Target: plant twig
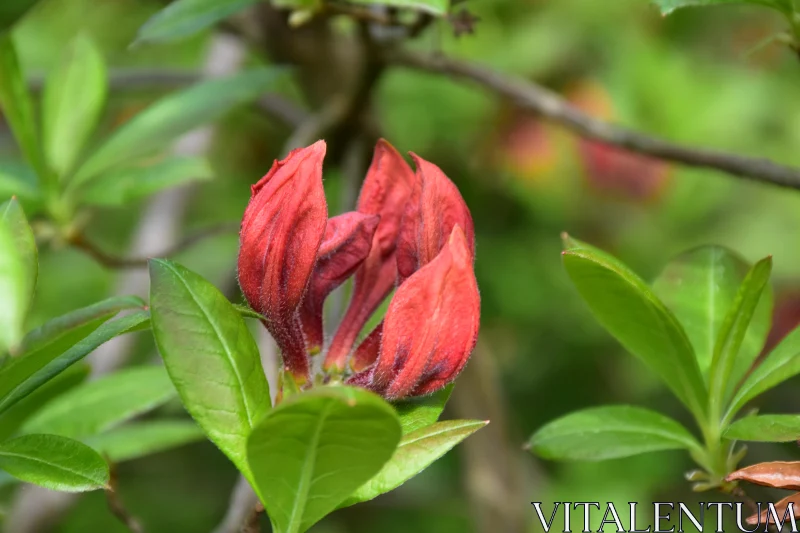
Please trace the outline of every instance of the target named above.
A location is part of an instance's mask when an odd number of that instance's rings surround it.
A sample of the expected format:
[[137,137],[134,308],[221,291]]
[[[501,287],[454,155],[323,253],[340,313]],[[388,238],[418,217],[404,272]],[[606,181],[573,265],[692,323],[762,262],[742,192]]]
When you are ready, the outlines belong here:
[[242,526],[241,533],[260,533],[261,529],[259,520],[261,515],[264,511],[264,507],[259,503],[253,507]]
[[742,156],[721,151],[684,146],[608,123],[590,116],[570,104],[555,93],[539,85],[517,77],[505,75],[478,64],[445,57],[441,55],[424,55],[404,50],[392,50],[385,53],[386,60],[395,65],[472,81],[509,99],[521,108],[532,111],[566,128],[577,135],[660,159],[695,167],[714,169],[734,176],[787,188],[800,189],[800,168],[782,165],[767,159]]
[[[89,255],[102,265],[112,269],[132,269],[147,268],[149,257],[120,257],[108,253],[89,241],[81,234],[77,234],[69,239],[70,244],[83,251]],[[226,233],[233,233],[239,231],[239,222],[227,222],[201,230],[191,234],[173,246],[151,256],[152,257],[169,257],[182,251],[207,238]]]
[[118,519],[122,523],[133,533],[144,533],[144,529],[140,522],[133,516],[127,510],[119,496],[116,490],[118,480],[114,466],[111,464],[109,487],[105,490],[108,506],[110,510]]

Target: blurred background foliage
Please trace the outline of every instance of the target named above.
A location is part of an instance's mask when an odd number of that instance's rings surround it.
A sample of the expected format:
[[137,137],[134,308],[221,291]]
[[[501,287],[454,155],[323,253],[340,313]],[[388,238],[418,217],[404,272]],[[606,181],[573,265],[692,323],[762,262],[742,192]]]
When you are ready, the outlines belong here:
[[[624,510],[628,501],[695,501],[682,474],[692,465],[682,452],[667,452],[593,464],[547,464],[521,450],[526,437],[543,423],[572,410],[602,403],[634,403],[655,408],[688,424],[688,416],[655,377],[624,351],[598,326],[569,284],[560,264],[560,232],[566,231],[614,253],[649,280],[670,257],[697,245],[714,242],[735,249],[749,260],[774,255],[777,338],[800,321],[800,193],[633,156],[583,142],[471,85],[407,70],[389,69],[378,85],[375,104],[383,135],[402,152],[411,150],[440,165],[461,189],[474,216],[477,233],[477,274],[482,297],[482,331],[478,349],[448,408],[450,417],[494,418],[495,432],[464,444],[410,483],[376,501],[335,513],[312,530],[316,532],[514,532],[514,525],[489,527],[478,515],[486,510],[529,532],[541,530],[529,502],[614,501]],[[797,164],[800,141],[800,65],[791,52],[775,46],[748,53],[762,39],[782,29],[782,20],[768,10],[734,6],[680,11],[665,19],[645,0],[470,0],[465,6],[480,19],[474,34],[455,37],[449,25],[440,21],[413,44],[417,49],[468,58],[545,84],[593,115],[677,141]],[[132,69],[166,69],[180,73],[199,73],[212,39],[211,32],[177,43],[131,45],[140,26],[164,4],[155,0],[46,0],[36,7],[15,29],[14,37],[23,66],[34,84],[56,65],[65,45],[80,35],[91,36],[102,52],[112,75]],[[117,473],[120,496],[149,533],[209,532],[224,514],[237,473],[210,443],[200,443],[118,466]],[[252,106],[238,109],[217,125],[210,156],[215,178],[187,189],[189,207],[179,221],[183,234],[240,218],[249,197],[249,188],[279,155],[290,130]],[[123,274],[68,246],[54,244],[40,249],[40,281],[30,325],[111,295]],[[233,279],[238,237],[232,232],[207,238],[175,257],[239,298]],[[86,227],[90,239],[109,253],[126,255],[148,199],[136,204],[93,211]],[[84,494],[52,530],[61,533],[126,531],[109,512],[103,493]],[[101,122],[100,138],[168,90],[115,84]],[[767,394],[763,409],[781,413],[800,411],[795,380]],[[796,445],[753,444],[745,462],[800,458]],[[343,201],[330,207],[331,214],[348,208],[339,167],[326,166],[326,186]],[[15,165],[21,160],[7,127],[0,132],[0,165]],[[136,335],[136,360],[152,359],[155,350],[149,334]],[[281,91],[306,106],[289,80]],[[6,488],[3,501],[7,513],[15,496]],[[509,460],[508,475],[490,466]],[[266,61],[254,52],[247,63]],[[337,31],[354,31],[343,22]]]

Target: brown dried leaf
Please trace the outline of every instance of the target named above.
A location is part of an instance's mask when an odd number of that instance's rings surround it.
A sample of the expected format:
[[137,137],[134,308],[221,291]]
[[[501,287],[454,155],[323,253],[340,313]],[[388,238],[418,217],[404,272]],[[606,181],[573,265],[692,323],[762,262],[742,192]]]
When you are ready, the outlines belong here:
[[726,479],[728,481],[745,481],[759,485],[777,488],[793,490],[800,490],[800,461],[785,462],[777,461],[775,462],[767,462],[755,464],[731,473]]
[[[774,505],[776,511],[779,519],[783,519],[786,511],[790,503],[793,505],[793,513],[795,518],[800,517],[800,492],[791,495],[781,500]],[[754,514],[746,519],[747,523],[751,525],[759,525],[763,524],[767,525],[768,513],[768,509],[758,514]],[[774,515],[769,517],[771,522],[775,521]]]

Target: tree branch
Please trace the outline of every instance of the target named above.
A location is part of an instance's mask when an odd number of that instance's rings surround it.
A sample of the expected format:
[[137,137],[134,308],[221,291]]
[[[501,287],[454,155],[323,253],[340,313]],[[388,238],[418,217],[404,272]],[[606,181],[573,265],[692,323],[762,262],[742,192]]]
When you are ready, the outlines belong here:
[[[111,269],[130,269],[147,268],[149,257],[119,257],[104,251],[89,241],[81,234],[77,234],[69,240],[70,244],[88,254],[99,263]],[[152,255],[152,257],[169,257],[182,251],[207,238],[221,234],[237,232],[239,228],[239,222],[227,222],[201,230],[191,234],[173,246],[161,252]]]
[[611,124],[587,115],[550,90],[529,81],[499,73],[481,65],[449,58],[439,55],[423,55],[401,50],[390,50],[385,53],[386,60],[395,65],[472,81],[509,99],[522,108],[532,111],[580,136],[656,158],[695,167],[712,169],[750,180],[768,183],[787,188],[800,189],[800,168],[781,165],[767,159],[747,157],[720,151],[684,146]]

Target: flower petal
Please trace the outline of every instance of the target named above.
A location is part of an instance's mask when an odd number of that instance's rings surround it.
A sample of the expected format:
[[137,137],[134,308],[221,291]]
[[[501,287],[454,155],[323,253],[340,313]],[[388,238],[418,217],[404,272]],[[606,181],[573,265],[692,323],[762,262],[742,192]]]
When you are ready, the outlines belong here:
[[309,376],[308,362],[297,312],[316,262],[317,253],[324,235],[327,217],[327,210],[322,183],[322,163],[326,148],[323,140],[310,146],[292,151],[284,160],[275,162],[268,174],[252,187],[252,196],[242,219],[238,265],[239,283],[250,306],[268,319],[265,324],[281,348],[286,369],[301,380]]
[[414,174],[402,156],[387,142],[381,139],[376,145],[373,160],[361,190],[357,210],[361,213],[380,216],[380,222],[374,236],[370,254],[356,272],[352,297],[346,313],[334,337],[325,360],[325,368],[341,371],[345,368],[346,359],[361,330],[370,316],[395,286],[397,279],[397,271],[395,255],[397,238],[402,217],[413,188]]
[[323,306],[326,297],[351,276],[369,254],[373,239],[380,217],[376,215],[368,215],[356,212],[349,212],[329,219],[327,224],[323,241],[319,249],[317,261],[309,286],[300,309],[300,316],[309,353],[313,355],[321,350],[323,342]]

